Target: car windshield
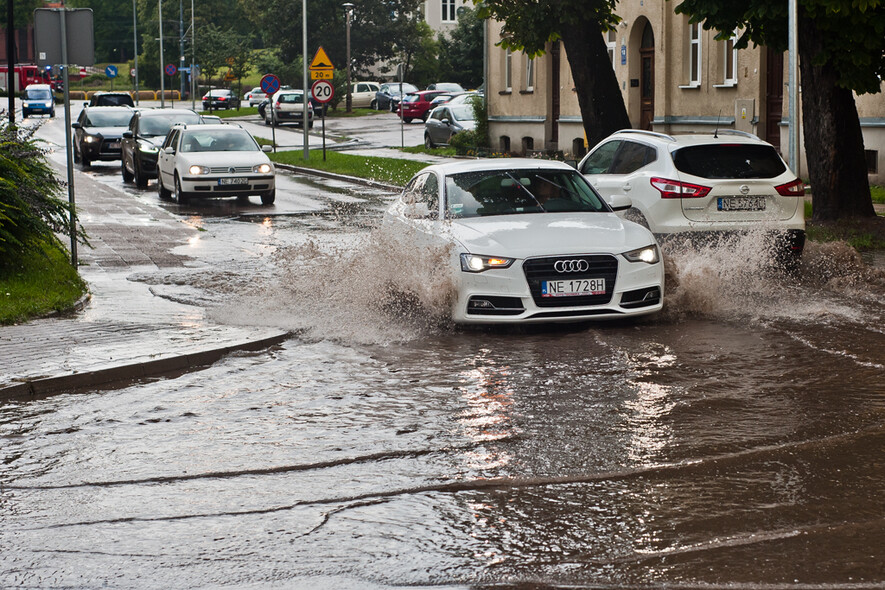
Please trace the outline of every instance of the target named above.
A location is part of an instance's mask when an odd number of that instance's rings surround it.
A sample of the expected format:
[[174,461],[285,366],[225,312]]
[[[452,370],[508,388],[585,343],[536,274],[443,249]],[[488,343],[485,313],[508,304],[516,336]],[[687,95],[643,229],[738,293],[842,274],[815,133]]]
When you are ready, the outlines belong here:
[[288,93],[280,95],[278,102],[281,103],[288,103],[301,104],[303,101],[303,94],[299,93]]
[[605,212],[609,210],[600,197],[576,171],[562,170],[515,169],[511,170],[484,170],[451,175],[446,178],[446,210],[448,218],[463,218],[528,213],[583,212]]
[[202,122],[201,116],[195,113],[193,114],[181,114],[165,116],[155,115],[157,116],[142,117],[140,124],[140,134],[146,136],[165,136],[173,124],[177,123],[192,124],[198,124]]
[[50,91],[46,89],[26,89],[26,98],[29,100],[49,100],[53,97]]
[[451,106],[450,110],[455,119],[459,121],[469,121],[474,120],[475,116],[473,106],[469,105],[459,105],[455,106]]
[[729,144],[712,145],[708,144],[681,148],[673,153],[673,160],[676,167],[680,172],[708,179],[739,179],[774,178],[786,172],[786,166],[773,147],[769,145]]
[[181,143],[183,152],[211,152],[234,151],[256,151],[260,149],[252,137],[243,130],[195,130],[184,132]]
[[112,110],[114,111],[105,111],[100,107],[94,110],[90,110],[86,118],[85,126],[96,127],[115,127],[128,126],[134,112],[128,110],[122,111]]

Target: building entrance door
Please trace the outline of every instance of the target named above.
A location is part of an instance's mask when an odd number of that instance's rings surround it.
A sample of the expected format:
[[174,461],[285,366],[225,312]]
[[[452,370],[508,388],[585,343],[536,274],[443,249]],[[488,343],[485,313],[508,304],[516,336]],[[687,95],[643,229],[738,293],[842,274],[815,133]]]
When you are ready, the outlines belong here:
[[776,52],[769,48],[766,53],[767,70],[766,83],[766,115],[765,140],[770,143],[780,152],[780,125],[782,118],[784,86],[784,72],[783,67],[784,57],[783,53]]
[[651,130],[654,117],[654,92],[655,88],[654,75],[654,34],[650,23],[646,23],[642,36],[640,51],[640,128],[644,130]]

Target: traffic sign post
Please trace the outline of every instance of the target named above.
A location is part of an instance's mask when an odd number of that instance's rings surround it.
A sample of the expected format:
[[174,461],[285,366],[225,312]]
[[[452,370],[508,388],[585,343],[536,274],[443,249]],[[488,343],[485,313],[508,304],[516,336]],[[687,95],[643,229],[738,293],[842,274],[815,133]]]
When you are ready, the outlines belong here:
[[[177,73],[177,69],[175,65],[170,63],[165,66],[164,70],[166,74],[171,78]],[[170,95],[171,99],[171,103],[174,108],[174,91],[171,91]],[[170,79],[170,89],[171,87],[171,81]]]
[[331,82],[321,79],[314,82],[311,87],[311,95],[321,104],[322,130],[323,161],[326,161],[325,123],[325,107],[326,103],[330,102],[334,96],[334,87]]
[[113,92],[114,86],[114,79],[118,76],[118,71],[116,66],[111,64],[106,67],[105,72],[106,76],[111,79],[111,89]]
[[[267,95],[268,103],[265,107],[271,109],[272,138],[274,153],[276,153],[275,124],[275,119],[273,115],[272,97],[281,87],[280,79],[276,75],[270,74],[265,74],[260,81],[260,86],[263,92]],[[267,116],[265,110],[265,117]]]

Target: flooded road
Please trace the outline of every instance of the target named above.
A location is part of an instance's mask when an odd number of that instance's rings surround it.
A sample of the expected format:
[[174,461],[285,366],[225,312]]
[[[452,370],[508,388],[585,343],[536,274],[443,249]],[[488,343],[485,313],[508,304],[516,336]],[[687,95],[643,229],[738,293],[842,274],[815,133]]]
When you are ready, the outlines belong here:
[[885,275],[840,245],[810,245],[795,277],[768,270],[752,238],[701,248],[668,244],[668,294],[664,313],[640,321],[526,329],[464,330],[444,322],[445,284],[417,270],[420,253],[395,252],[372,232],[387,197],[348,192],[334,183],[291,179],[317,198],[320,207],[278,215],[218,211],[216,204],[180,211],[205,232],[178,251],[200,261],[187,268],[135,273],[159,296],[211,306],[214,317],[227,323],[280,326],[292,331],[292,339],[268,352],[233,355],[204,370],[115,389],[0,404],[0,587],[131,588],[584,588],[588,587],[879,588],[885,584]]

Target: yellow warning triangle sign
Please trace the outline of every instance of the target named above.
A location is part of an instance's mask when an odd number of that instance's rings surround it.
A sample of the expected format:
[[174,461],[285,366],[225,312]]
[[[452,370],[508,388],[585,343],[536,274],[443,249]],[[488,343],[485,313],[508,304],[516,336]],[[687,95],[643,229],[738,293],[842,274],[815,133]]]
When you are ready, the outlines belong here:
[[334,69],[333,65],[331,61],[322,47],[319,47],[308,69]]

